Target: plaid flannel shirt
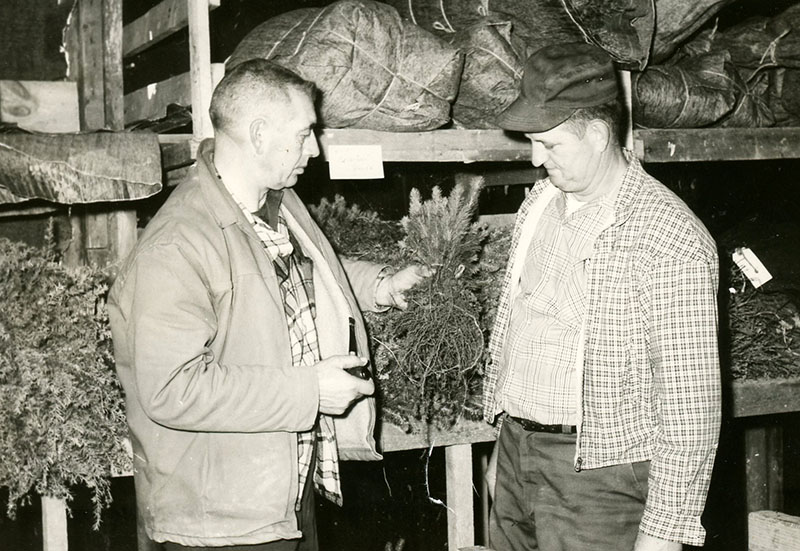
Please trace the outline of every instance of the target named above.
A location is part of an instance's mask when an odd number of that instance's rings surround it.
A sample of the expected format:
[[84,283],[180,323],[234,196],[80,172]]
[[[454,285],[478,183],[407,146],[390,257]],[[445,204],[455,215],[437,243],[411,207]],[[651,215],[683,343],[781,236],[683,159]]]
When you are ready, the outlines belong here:
[[[643,171],[638,161],[629,157],[630,164],[615,201],[615,223],[599,235],[587,269],[587,315],[584,340],[581,417],[576,453],[576,467],[589,469],[650,459],[649,493],[640,529],[650,536],[701,546],[706,535],[699,519],[703,511],[717,446],[721,413],[721,399],[717,327],[718,258],[714,241],[694,214],[671,191]],[[484,418],[492,424],[502,412],[494,399],[509,319],[510,269],[507,272],[489,345],[490,359],[484,379]],[[525,217],[550,185],[547,179],[537,182],[519,209],[509,256],[513,259]]]

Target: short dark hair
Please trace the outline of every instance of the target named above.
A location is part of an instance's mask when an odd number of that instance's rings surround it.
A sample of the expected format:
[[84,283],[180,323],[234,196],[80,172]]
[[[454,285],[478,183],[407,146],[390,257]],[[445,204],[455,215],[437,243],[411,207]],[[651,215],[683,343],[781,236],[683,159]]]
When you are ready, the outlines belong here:
[[571,130],[580,136],[583,136],[587,126],[592,120],[600,120],[604,122],[609,126],[611,135],[616,144],[620,144],[624,143],[624,133],[627,128],[627,121],[628,114],[622,102],[618,98],[611,101],[597,106],[579,108],[567,119],[563,123]]
[[237,65],[226,73],[213,92],[209,111],[211,120],[215,130],[227,129],[239,119],[260,100],[275,102],[288,101],[288,92],[293,89],[307,94],[312,101],[316,101],[317,89],[313,83],[304,79],[296,73],[289,69],[270,61],[262,59],[251,59]]

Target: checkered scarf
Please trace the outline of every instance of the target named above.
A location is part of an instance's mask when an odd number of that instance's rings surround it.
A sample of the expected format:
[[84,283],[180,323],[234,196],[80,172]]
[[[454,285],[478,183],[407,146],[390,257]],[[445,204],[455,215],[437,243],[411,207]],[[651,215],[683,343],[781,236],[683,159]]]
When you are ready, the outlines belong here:
[[[315,322],[315,305],[313,289],[313,263],[300,252],[300,247],[294,244],[284,218],[279,215],[276,231],[259,217],[250,213],[238,199],[231,194],[263,243],[266,252],[274,264],[279,281],[290,338],[293,366],[311,366],[320,360],[319,344]],[[295,508],[300,509],[300,500],[311,469],[314,448],[316,444],[316,463],[314,467],[313,480],[317,492],[337,504],[342,505],[337,446],[333,418],[320,413],[314,430],[298,433],[298,444],[299,482]]]

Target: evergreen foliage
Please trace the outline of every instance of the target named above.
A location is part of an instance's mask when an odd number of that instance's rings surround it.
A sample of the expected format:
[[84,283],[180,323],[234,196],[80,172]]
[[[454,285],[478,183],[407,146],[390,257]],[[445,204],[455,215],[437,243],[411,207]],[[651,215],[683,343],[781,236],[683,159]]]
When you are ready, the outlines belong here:
[[8,515],[13,517],[18,504],[31,499],[31,493],[70,500],[70,487],[81,483],[92,489],[95,508],[95,526],[99,525],[101,511],[111,500],[108,479],[114,471],[130,471],[131,467],[126,445],[127,429],[121,388],[114,373],[110,333],[105,305],[107,286],[104,273],[91,267],[69,268],[59,263],[56,254],[0,238],[0,410],[0,486],[9,487]]
[[[448,427],[462,417],[475,418],[480,417],[479,390],[488,325],[493,317],[494,302],[507,255],[507,241],[501,238],[499,231],[490,232],[473,220],[482,179],[459,183],[447,197],[438,186],[433,188],[431,197],[425,201],[417,189],[412,190],[408,215],[401,222],[401,232],[384,232],[378,216],[346,205],[341,197],[313,211],[325,232],[342,254],[361,257],[367,260],[390,263],[397,267],[415,263],[431,268],[435,274],[407,293],[408,310],[365,315],[371,341],[383,418],[412,431],[420,421],[426,426]],[[486,239],[490,236],[506,249],[490,247]],[[489,306],[484,300],[494,301]]]

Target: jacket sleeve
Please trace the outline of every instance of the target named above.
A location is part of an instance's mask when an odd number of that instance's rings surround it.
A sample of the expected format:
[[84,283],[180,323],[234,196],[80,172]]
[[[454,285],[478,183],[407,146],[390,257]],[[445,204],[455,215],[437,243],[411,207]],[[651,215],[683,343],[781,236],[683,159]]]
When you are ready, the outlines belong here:
[[210,432],[248,432],[303,431],[312,428],[317,415],[319,391],[316,373],[312,367],[276,366],[274,359],[264,359],[264,364],[250,365],[220,364],[209,346],[217,335],[217,321],[212,296],[204,280],[202,264],[196,259],[190,259],[177,244],[155,246],[139,253],[119,295],[120,309],[130,313],[124,323],[136,393],[145,414],[158,423],[174,429]]
[[362,311],[366,311],[379,312],[388,310],[388,307],[378,306],[375,301],[376,292],[378,285],[383,277],[389,275],[394,272],[389,266],[365,261],[349,259],[345,257],[341,257],[341,262],[359,306]]
[[667,258],[660,260],[650,273],[648,290],[645,294],[650,313],[649,320],[650,352],[657,409],[656,430],[649,480],[649,494],[640,527],[643,532],[663,539],[702,546],[705,533],[700,521],[704,507],[718,442],[721,414],[721,394],[717,328],[718,324],[717,307],[718,269],[715,255],[709,259]]

